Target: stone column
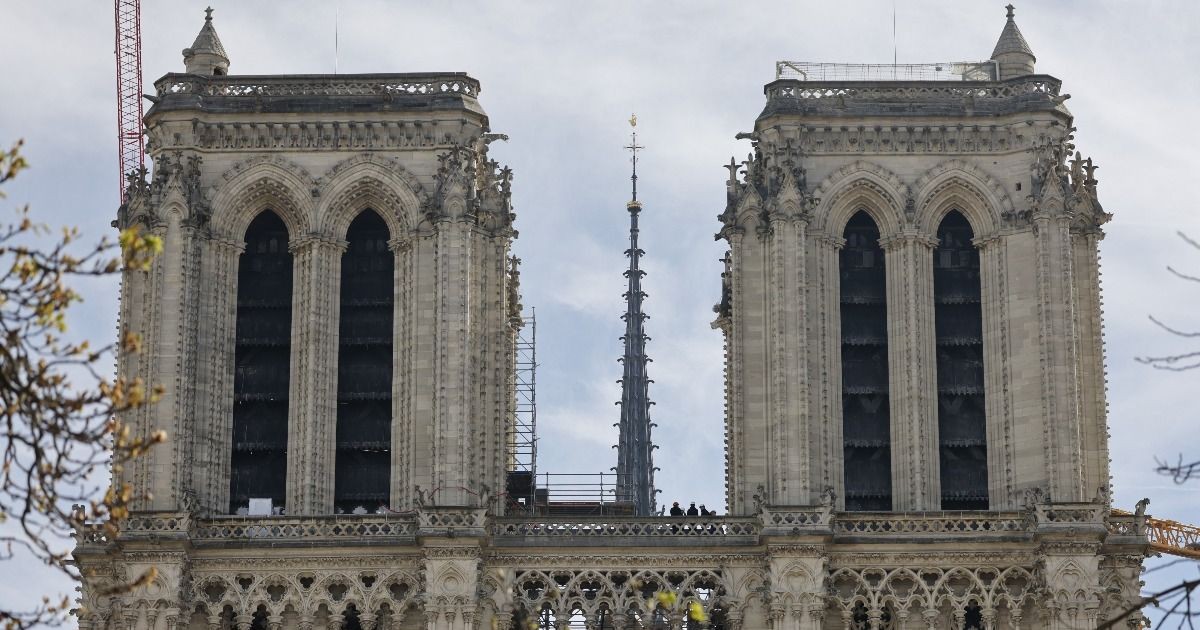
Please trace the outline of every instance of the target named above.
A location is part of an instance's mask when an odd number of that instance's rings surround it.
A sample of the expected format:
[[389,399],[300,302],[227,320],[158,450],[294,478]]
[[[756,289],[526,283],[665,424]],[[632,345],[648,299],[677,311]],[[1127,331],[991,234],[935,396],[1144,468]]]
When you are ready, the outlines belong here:
[[777,212],[770,215],[770,229],[763,241],[768,261],[766,268],[766,354],[770,367],[767,385],[767,447],[769,455],[769,503],[773,505],[805,505],[815,500],[810,465],[810,403],[806,336],[807,306],[807,259],[805,249],[808,221],[786,212]]
[[[805,620],[800,626],[800,630],[823,630],[826,611],[826,604],[823,595],[813,595],[807,603]],[[900,630],[904,630],[901,626]]]
[[232,445],[232,430],[238,277],[239,259],[245,247],[244,242],[214,237],[205,242],[202,257],[200,316],[198,327],[199,372],[197,386],[197,413],[209,421],[197,423],[195,446],[192,453],[196,487],[201,511],[219,514],[228,514],[229,503]]
[[989,497],[989,507],[994,510],[1011,510],[1020,508],[1016,487],[1016,450],[1012,398],[1012,364],[1010,345],[1010,331],[1008,283],[1008,244],[1004,237],[976,238],[980,258],[986,423]]
[[404,510],[413,509],[413,461],[415,409],[414,395],[416,372],[414,368],[417,349],[415,336],[417,332],[415,310],[415,272],[417,252],[412,234],[393,237],[387,244],[394,255],[393,341],[391,456],[391,474],[390,503],[393,509]]
[[1106,390],[1106,372],[1104,364],[1102,305],[1098,247],[1104,233],[1098,228],[1081,230],[1071,235],[1074,277],[1075,322],[1078,339],[1078,364],[1080,403],[1079,413],[1081,425],[1083,499],[1095,498],[1100,488],[1109,484],[1109,469]]
[[434,347],[433,451],[434,459],[433,483],[436,493],[431,499],[436,505],[467,506],[470,497],[466,467],[473,447],[466,423],[472,411],[468,403],[470,382],[468,375],[473,354],[469,336],[471,314],[468,303],[470,299],[471,248],[469,243],[470,227],[463,219],[448,219],[438,223],[436,236],[436,313]]
[[1079,407],[1077,371],[1073,259],[1070,245],[1069,218],[1065,212],[1045,208],[1034,216],[1037,287],[1038,291],[1039,333],[1042,373],[1042,415],[1045,433],[1046,465],[1050,499],[1056,502],[1084,501],[1082,482],[1081,437],[1078,413]]
[[790,630],[787,626],[786,622],[787,618],[786,613],[786,608],[782,602],[773,600],[768,608],[767,615],[771,630]]
[[816,347],[809,352],[812,368],[810,372],[814,382],[820,389],[809,393],[816,402],[811,417],[815,419],[813,430],[818,431],[819,455],[816,462],[821,469],[814,472],[814,480],[820,480],[820,489],[832,488],[837,497],[837,507],[844,507],[844,470],[843,417],[841,363],[840,272],[840,251],[846,241],[839,236],[817,235],[811,243],[814,254],[812,268],[810,323],[813,328],[811,338]]
[[726,421],[726,500],[730,514],[739,515],[748,513],[752,488],[748,488],[745,466],[745,420],[743,387],[742,382],[745,315],[743,306],[745,290],[743,286],[745,282],[742,265],[744,233],[743,228],[730,228],[722,232],[730,245],[730,262],[728,268],[732,317],[728,327],[726,341]]
[[183,489],[193,486],[190,444],[194,438],[196,359],[196,316],[200,308],[197,286],[199,257],[196,230],[184,220],[182,203],[171,203],[162,213],[163,219],[150,231],[164,240],[163,252],[153,261],[143,302],[129,307],[146,309],[148,316],[143,333],[144,351],[138,359],[143,367],[142,375],[148,388],[158,386],[164,387],[163,396],[157,403],[137,412],[138,420],[133,428],[136,433],[146,435],[155,430],[164,430],[171,437],[168,443],[135,460],[131,465],[135,472],[135,490],[137,494],[148,493],[152,498],[135,500],[135,509],[170,511],[179,509]]
[[287,512],[292,515],[333,513],[338,353],[338,324],[341,257],[347,247],[345,241],[309,235],[289,242],[289,248],[293,255],[293,293],[287,470]]
[[889,372],[889,390],[893,509],[899,511],[940,510],[940,480],[939,476],[935,339],[932,252],[938,242],[923,235],[905,233],[881,243],[885,251]]
[[[731,260],[733,316],[732,328],[733,338],[730,342],[731,366],[729,370],[730,398],[727,410],[730,435],[730,451],[736,455],[728,473],[727,502],[732,515],[752,514],[754,504],[752,497],[761,485],[769,491],[771,465],[767,418],[768,410],[768,360],[767,351],[768,319],[766,311],[767,252],[763,238],[768,230],[752,218],[747,218],[751,225],[728,228],[722,232],[731,244]],[[746,235],[751,229],[755,234],[751,236]]]
[[[163,330],[163,310],[177,306],[177,296],[170,304],[164,305],[163,293],[169,266],[177,272],[182,254],[178,236],[178,220],[173,231],[168,221],[160,218],[145,228],[145,232],[162,240],[163,252],[152,261],[148,270],[138,277],[141,302],[129,307],[142,310],[138,331],[143,349],[130,363],[131,367],[136,366],[128,378],[141,378],[148,388],[158,384],[172,389],[178,385],[172,381],[172,372],[163,373],[163,367],[172,368],[163,358],[173,356],[177,331]],[[160,505],[160,500],[142,497],[161,494],[166,488],[170,475],[158,474],[171,450],[170,446],[164,445],[132,461],[127,467],[124,480],[132,485],[136,493],[131,507],[135,510],[171,509]],[[151,427],[169,430],[174,437],[174,426],[156,427],[157,423],[164,420],[173,420],[170,413],[163,413],[162,408],[171,406],[172,395],[165,395],[162,402],[133,410],[122,418],[135,434],[149,433]]]

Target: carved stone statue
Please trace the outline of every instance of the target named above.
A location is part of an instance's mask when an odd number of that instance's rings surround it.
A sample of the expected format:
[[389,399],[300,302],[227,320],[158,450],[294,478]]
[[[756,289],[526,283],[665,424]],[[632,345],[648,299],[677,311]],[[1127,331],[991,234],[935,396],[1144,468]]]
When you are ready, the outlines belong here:
[[754,503],[754,509],[756,514],[762,514],[764,511],[766,499],[766,492],[765,485],[759,484],[757,488],[756,494],[752,495],[752,499]]

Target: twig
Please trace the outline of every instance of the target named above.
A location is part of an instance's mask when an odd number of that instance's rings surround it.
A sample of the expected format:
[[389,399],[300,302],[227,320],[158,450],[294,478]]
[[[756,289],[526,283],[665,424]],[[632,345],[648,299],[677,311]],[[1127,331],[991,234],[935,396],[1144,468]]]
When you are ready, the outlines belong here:
[[[1200,579],[1184,581],[1184,582],[1159,592],[1143,597],[1139,603],[1124,610],[1114,617],[1098,625],[1094,630],[1107,630],[1114,627],[1118,623],[1150,604],[1158,606],[1163,598],[1176,593],[1183,593],[1183,599],[1190,600],[1191,593],[1200,585]],[[1160,627],[1164,620],[1173,615],[1181,602],[1177,602],[1166,614],[1156,627]],[[1190,627],[1190,602],[1189,607],[1185,614],[1187,622]]]

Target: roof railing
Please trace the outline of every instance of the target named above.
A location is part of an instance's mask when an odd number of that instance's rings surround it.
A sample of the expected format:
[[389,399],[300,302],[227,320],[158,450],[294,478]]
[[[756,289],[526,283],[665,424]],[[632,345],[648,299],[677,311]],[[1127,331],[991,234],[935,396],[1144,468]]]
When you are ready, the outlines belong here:
[[837,81],[994,81],[998,79],[998,65],[994,60],[980,61],[928,63],[916,64],[859,64],[780,61],[776,62],[776,80],[787,79],[818,82]]
[[360,74],[352,75],[241,75],[207,76],[191,74],[169,73],[154,83],[159,98],[177,94],[195,94],[200,96],[245,98],[313,96],[411,96],[459,95],[476,98],[480,90],[479,82],[463,73]]

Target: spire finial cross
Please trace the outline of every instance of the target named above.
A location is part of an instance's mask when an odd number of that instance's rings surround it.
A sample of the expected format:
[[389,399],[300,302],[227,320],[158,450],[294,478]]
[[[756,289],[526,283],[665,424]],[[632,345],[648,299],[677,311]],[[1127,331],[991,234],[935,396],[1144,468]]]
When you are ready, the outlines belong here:
[[206,21],[210,21],[212,20],[212,16],[213,10],[211,6],[210,6],[205,9],[206,19],[205,17]]
[[1007,13],[1007,18],[1011,20],[1014,18],[1015,10],[1015,6],[1011,4],[1006,5]]
[[632,173],[631,177],[632,185],[632,201],[637,201],[636,194],[637,174],[636,176],[637,152],[645,147],[637,144],[636,133],[637,116],[634,113],[629,120],[630,125],[635,129],[631,133],[631,144],[624,147],[626,149],[631,151],[632,155]]

